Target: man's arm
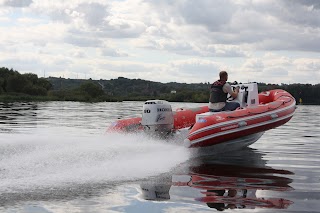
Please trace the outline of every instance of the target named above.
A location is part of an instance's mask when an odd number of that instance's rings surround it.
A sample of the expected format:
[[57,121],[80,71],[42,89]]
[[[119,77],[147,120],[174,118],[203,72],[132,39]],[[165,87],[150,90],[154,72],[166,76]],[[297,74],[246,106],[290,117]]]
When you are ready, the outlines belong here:
[[230,94],[234,99],[237,98],[239,91],[239,87],[236,87],[235,91],[233,91],[232,87],[227,83],[226,82],[225,87],[226,92]]

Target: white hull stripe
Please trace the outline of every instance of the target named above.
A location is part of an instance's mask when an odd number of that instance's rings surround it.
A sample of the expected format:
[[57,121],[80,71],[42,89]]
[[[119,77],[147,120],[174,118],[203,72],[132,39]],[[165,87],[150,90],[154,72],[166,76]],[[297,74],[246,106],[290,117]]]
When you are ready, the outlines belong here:
[[218,150],[226,151],[226,150],[230,151],[243,148],[248,146],[259,140],[264,133],[265,132],[258,132],[260,133],[255,133],[251,135],[246,136],[232,140],[224,142],[225,143],[214,144],[211,146],[196,147],[198,148],[196,149],[202,149],[206,151],[204,152],[210,152],[212,149],[212,152],[214,152]]
[[[293,107],[295,107],[295,100],[294,103],[284,108],[283,108],[276,110],[269,111],[265,113],[257,114],[259,115],[250,116],[250,115],[243,117],[239,119],[228,121],[216,124],[211,125],[197,130],[190,134],[189,136],[192,136],[200,133],[203,132],[216,128],[222,126],[228,125],[233,123],[237,123],[243,121],[253,120],[259,118],[267,116],[269,116],[272,114],[279,113],[287,110]],[[212,116],[214,116],[213,114]]]
[[263,122],[255,124],[249,126],[245,126],[240,128],[233,129],[228,131],[221,132],[214,134],[203,137],[195,140],[191,141],[191,145],[193,145],[215,137],[221,136],[237,132],[240,132],[245,130],[254,128],[265,125],[275,123],[279,121],[284,120],[293,116],[294,112],[292,113],[287,115],[279,118]]

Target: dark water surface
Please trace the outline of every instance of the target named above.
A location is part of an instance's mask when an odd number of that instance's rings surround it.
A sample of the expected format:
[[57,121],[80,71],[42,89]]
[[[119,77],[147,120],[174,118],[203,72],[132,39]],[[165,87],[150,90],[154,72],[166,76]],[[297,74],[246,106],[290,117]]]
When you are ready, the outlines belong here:
[[[213,212],[217,211],[232,212],[320,212],[320,106],[298,106],[294,118],[285,125],[267,132],[257,142],[246,149],[235,152],[217,154],[209,156],[191,156],[188,149],[182,147],[183,133],[168,141],[149,138],[142,134],[111,134],[104,131],[115,119],[127,117],[140,116],[143,102],[103,103],[94,104],[71,102],[47,102],[45,103],[26,103],[0,104],[0,212],[152,212]],[[202,106],[203,104],[172,103],[173,108]]]

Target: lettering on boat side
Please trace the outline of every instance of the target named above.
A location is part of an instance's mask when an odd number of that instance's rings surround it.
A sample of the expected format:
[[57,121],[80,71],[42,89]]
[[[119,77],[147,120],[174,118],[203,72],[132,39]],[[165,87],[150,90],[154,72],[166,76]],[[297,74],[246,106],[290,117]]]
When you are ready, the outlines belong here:
[[239,125],[238,124],[234,124],[234,125],[223,127],[222,126],[221,130],[226,130],[236,128],[238,128]]
[[157,112],[161,112],[170,111],[172,110],[169,108],[157,108]]
[[151,113],[151,110],[150,109],[146,109],[145,108],[144,113]]
[[277,114],[271,114],[270,117],[271,115],[271,119],[275,119],[279,117],[278,116]]
[[247,125],[247,122],[243,121],[242,121],[238,123],[238,127],[242,127]]
[[198,123],[204,123],[208,121],[205,119],[200,119],[199,118]]
[[218,121],[226,119],[225,118],[218,115],[217,114],[216,119]]

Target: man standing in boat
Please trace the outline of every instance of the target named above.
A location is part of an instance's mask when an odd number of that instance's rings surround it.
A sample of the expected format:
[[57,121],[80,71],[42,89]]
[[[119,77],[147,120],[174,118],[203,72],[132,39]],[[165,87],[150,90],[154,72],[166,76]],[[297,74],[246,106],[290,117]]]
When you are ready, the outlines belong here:
[[229,93],[233,99],[237,98],[239,91],[239,87],[237,87],[234,92],[229,82],[228,84],[227,82],[228,78],[228,74],[226,71],[222,71],[219,73],[220,79],[216,81],[211,85],[210,92],[209,107],[209,111],[213,112],[226,111],[232,111],[241,106],[238,102],[227,102],[227,96]]

